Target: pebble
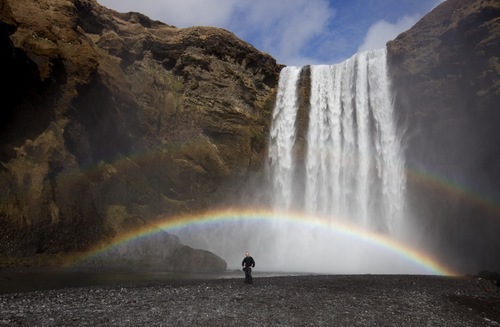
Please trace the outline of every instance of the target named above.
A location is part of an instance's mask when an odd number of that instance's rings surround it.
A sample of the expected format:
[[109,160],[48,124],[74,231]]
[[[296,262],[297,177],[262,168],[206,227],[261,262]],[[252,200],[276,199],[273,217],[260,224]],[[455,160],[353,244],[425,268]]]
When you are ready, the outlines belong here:
[[194,326],[242,326],[242,318],[245,326],[409,326],[453,326],[468,327],[500,325],[500,299],[498,289],[486,286],[487,281],[479,281],[480,287],[464,278],[439,277],[435,276],[343,275],[320,276],[308,276],[268,277],[256,278],[251,286],[238,279],[190,280],[169,280],[162,284],[145,286],[132,284],[59,289],[0,295],[0,326]]

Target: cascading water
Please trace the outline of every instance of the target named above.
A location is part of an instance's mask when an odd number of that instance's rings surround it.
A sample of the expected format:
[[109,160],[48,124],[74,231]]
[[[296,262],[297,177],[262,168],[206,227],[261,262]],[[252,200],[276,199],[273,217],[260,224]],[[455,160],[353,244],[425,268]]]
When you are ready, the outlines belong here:
[[[182,241],[191,246],[210,250],[226,259],[229,267],[238,267],[246,251],[250,251],[257,262],[257,271],[340,273],[425,273],[414,259],[400,256],[403,248],[396,240],[411,241],[398,231],[407,224],[404,220],[405,176],[400,137],[395,126],[389,80],[386,70],[386,51],[380,50],[359,54],[340,64],[328,66],[285,67],[281,73],[270,133],[269,154],[269,167],[270,200],[275,208],[268,213],[256,212],[257,219],[249,219],[245,213],[236,222],[204,226],[202,230],[183,229]],[[262,200],[262,188],[255,191]],[[245,197],[244,202],[248,206],[249,199]]]
[[[285,67],[281,73],[277,100],[273,117],[269,155],[274,208],[284,210],[292,209],[295,203],[304,203],[303,208],[293,208],[305,211],[309,214],[318,214],[336,219],[343,217],[358,226],[397,235],[403,217],[405,185],[404,164],[399,137],[396,132],[389,79],[386,68],[386,50],[378,50],[359,54],[340,64],[328,66],[310,66],[311,84],[307,146],[304,168],[296,168],[298,159],[293,150],[296,140],[297,86],[301,67]],[[296,178],[305,182],[305,189],[294,188]]]
[[295,125],[297,110],[297,96],[296,87],[300,76],[301,68],[297,67],[284,68],[280,75],[278,94],[273,115],[273,124],[270,133],[271,141],[269,150],[272,175],[271,173],[274,189],[274,202],[276,206],[287,208],[291,206],[294,186],[293,188],[294,167],[293,148],[296,136]]

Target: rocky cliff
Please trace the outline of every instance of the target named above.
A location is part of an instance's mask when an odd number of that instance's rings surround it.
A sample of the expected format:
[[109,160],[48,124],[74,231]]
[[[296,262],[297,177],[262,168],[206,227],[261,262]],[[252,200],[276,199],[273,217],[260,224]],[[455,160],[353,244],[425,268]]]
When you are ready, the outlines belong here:
[[449,254],[462,258],[464,267],[499,267],[498,257],[500,226],[500,134],[498,130],[500,116],[500,2],[492,0],[448,0],[433,10],[409,30],[388,43],[389,62],[396,95],[396,107],[407,138],[405,142],[409,184],[410,205],[418,222],[435,241],[439,248],[448,250]]
[[[150,226],[159,215],[163,218],[234,201],[262,172],[267,143],[267,134],[281,66],[272,58],[224,30],[204,27],[181,29],[148,18],[138,13],[118,13],[101,6],[94,0],[0,0],[0,80],[2,84],[0,114],[0,258],[84,251],[103,241],[108,243],[131,231]],[[464,267],[498,267],[500,223],[500,136],[498,132],[500,93],[500,4],[493,0],[447,0],[407,31],[388,43],[389,65],[395,91],[399,126],[404,129],[408,174],[409,205],[417,222],[431,237],[436,247],[455,257],[462,257]],[[191,270],[215,261],[214,270],[225,266],[225,262],[209,253],[188,248],[171,235],[164,233],[154,238],[164,251],[151,253],[148,243],[122,251],[143,257],[150,255],[178,270]],[[298,152],[303,151],[308,104],[301,103]],[[112,255],[129,261],[119,248]],[[303,84],[300,91],[304,99],[309,95]]]
[[[260,171],[266,146],[266,137],[280,69],[273,58],[242,41],[226,30],[203,27],[181,29],[150,19],[139,13],[119,13],[101,6],[94,0],[0,0],[0,79],[2,83],[0,121],[0,230],[0,253],[4,256],[25,256],[82,251],[103,240],[111,241],[121,233],[142,227],[160,214],[164,217],[202,208],[222,200],[231,201],[231,188],[243,186],[247,177]],[[174,246],[189,254],[178,240]],[[190,265],[181,259],[183,271]]]

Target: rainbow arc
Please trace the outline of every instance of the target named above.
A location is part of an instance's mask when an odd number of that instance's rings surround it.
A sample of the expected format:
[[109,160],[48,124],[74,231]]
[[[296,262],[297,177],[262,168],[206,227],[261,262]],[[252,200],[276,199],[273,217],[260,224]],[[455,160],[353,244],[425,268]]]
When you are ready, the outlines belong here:
[[166,231],[173,234],[179,230],[192,227],[202,229],[214,224],[222,225],[237,222],[247,222],[251,223],[268,222],[282,223],[299,227],[317,228],[339,234],[345,237],[351,238],[357,242],[361,241],[373,246],[378,247],[391,254],[411,262],[420,267],[429,274],[447,276],[457,276],[458,273],[429,254],[421,250],[411,247],[385,235],[371,231],[363,230],[353,226],[316,217],[294,212],[279,213],[268,209],[257,209],[225,208],[201,213],[164,218],[159,224],[137,229],[121,235],[108,244],[96,246],[81,254],[68,260],[69,266],[79,263],[106,252],[121,245],[162,231]]

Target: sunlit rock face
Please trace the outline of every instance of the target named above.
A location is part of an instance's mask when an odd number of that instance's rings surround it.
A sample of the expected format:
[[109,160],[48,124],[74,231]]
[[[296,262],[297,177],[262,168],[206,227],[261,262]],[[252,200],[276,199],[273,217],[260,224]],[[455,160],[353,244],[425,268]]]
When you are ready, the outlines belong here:
[[399,125],[406,128],[405,148],[408,168],[408,191],[412,208],[420,223],[434,238],[437,246],[463,261],[458,263],[469,269],[499,269],[498,254],[500,246],[500,217],[499,201],[500,197],[500,136],[498,130],[500,119],[500,58],[500,2],[494,1],[448,0],[435,9],[409,30],[388,43],[389,66],[396,92],[396,109],[400,120]]
[[185,211],[203,208],[235,193],[232,188],[241,188],[245,179],[259,171],[265,157],[266,139],[280,68],[274,59],[222,29],[200,27],[181,29],[150,19],[138,13],[118,13],[101,6],[94,0],[58,1],[0,0],[1,81],[3,85],[0,127],[0,229],[0,253],[11,255],[27,255],[83,250],[104,239],[111,240],[125,227],[130,230],[160,216],[164,218]]

